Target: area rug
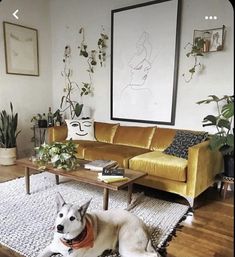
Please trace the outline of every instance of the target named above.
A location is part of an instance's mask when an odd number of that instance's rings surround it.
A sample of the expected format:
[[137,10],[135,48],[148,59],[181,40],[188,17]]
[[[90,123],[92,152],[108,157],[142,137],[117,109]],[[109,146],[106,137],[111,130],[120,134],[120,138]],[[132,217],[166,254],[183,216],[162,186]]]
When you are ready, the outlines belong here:
[[[103,190],[93,186],[69,180],[63,177],[60,178],[61,183],[55,186],[55,176],[47,171],[36,175],[31,175],[31,194],[26,196],[24,178],[17,179],[0,184],[0,243],[5,246],[27,257],[34,257],[51,242],[53,235],[52,230],[56,213],[56,207],[55,198],[58,191],[67,202],[80,205],[92,198],[88,211],[98,209],[102,209],[103,199]],[[141,218],[147,225],[150,231],[154,249],[162,250],[180,222],[186,215],[189,209],[186,205],[179,204],[144,196],[141,202],[132,209],[131,211]],[[127,192],[123,190],[119,191],[110,191],[109,208],[127,208]],[[118,253],[113,255],[105,255],[107,256],[118,257]]]

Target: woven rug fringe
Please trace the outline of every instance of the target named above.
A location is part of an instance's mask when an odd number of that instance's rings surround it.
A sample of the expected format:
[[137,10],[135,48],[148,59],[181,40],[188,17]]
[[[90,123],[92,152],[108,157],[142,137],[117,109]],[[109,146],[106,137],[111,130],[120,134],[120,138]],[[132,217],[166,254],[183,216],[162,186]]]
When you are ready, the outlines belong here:
[[192,216],[193,214],[193,209],[191,208],[189,208],[185,214],[182,217],[173,229],[172,231],[167,238],[158,249],[154,249],[157,251],[161,254],[162,257],[166,257],[167,255],[167,247],[169,246],[170,240],[171,242],[174,237],[177,237],[177,231],[179,231],[185,226],[181,224],[188,216]]

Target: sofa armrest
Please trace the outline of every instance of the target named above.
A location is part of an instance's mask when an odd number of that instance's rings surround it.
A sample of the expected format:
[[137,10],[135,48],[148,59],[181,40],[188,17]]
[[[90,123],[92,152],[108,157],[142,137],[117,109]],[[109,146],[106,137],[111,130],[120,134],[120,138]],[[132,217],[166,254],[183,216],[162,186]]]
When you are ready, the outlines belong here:
[[48,143],[55,142],[60,142],[66,140],[67,134],[67,127],[66,125],[62,125],[62,126],[49,127],[48,130],[47,135],[48,139]]
[[187,195],[192,197],[196,197],[210,186],[211,186],[214,181],[215,175],[221,172],[223,165],[223,161],[222,154],[218,151],[212,151],[209,147],[209,141],[205,141],[189,148],[188,162],[187,179]]

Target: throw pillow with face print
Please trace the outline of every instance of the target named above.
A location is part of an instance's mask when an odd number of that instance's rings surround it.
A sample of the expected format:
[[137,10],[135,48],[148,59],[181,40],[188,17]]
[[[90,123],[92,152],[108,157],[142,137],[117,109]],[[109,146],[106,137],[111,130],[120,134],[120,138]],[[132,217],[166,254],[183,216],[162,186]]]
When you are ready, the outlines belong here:
[[67,140],[71,140],[69,139],[76,140],[89,140],[94,141],[96,140],[94,134],[94,121],[91,119],[81,119],[79,120],[65,120],[68,130],[68,135],[66,139]]

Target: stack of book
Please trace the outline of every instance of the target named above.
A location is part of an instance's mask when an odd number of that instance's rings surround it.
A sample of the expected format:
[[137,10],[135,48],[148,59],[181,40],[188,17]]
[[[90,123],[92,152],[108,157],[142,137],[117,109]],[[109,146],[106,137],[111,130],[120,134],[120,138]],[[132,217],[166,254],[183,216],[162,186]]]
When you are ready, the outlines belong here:
[[112,168],[110,169],[104,169],[102,172],[98,173],[98,179],[106,183],[118,182],[128,180],[128,178],[126,177],[124,177],[125,170],[122,168]]
[[95,171],[101,171],[101,172],[105,169],[111,168],[113,167],[117,167],[118,163],[116,161],[112,160],[96,160],[92,161],[84,165],[85,170],[86,169],[89,169]]

